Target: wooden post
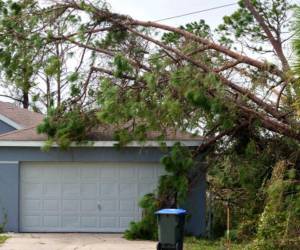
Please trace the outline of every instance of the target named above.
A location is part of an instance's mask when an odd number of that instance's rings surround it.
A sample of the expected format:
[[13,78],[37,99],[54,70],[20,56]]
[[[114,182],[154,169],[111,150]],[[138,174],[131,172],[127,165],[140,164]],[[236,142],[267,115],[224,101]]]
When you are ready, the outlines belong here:
[[230,250],[230,246],[231,248],[230,243],[231,243],[230,240],[230,211],[229,202],[228,200],[226,204],[227,212],[227,250]]

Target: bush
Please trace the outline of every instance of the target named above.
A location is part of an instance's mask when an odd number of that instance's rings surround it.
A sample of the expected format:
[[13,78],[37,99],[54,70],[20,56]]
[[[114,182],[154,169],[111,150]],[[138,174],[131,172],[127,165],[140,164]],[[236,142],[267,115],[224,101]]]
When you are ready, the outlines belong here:
[[142,219],[138,222],[132,222],[129,229],[125,233],[125,239],[136,239],[157,240],[157,224],[155,214],[156,211],[162,208],[169,207],[175,207],[184,201],[188,191],[188,174],[194,165],[190,151],[188,149],[184,148],[178,143],[176,143],[169,154],[163,157],[161,161],[168,173],[167,175],[161,176],[159,182],[157,190],[157,194],[151,193],[144,196],[138,205],[143,209]]
[[252,249],[263,250],[271,250],[275,249],[282,250],[295,250],[299,249],[300,241],[299,233],[300,231],[300,201],[299,186],[296,174],[292,175],[291,172],[295,172],[293,165],[292,168],[287,161],[279,161],[273,169],[272,177],[267,188],[267,202],[264,211],[261,216],[258,227],[257,237],[252,245]]
[[241,222],[237,229],[237,238],[239,242],[247,242],[251,240],[256,236],[257,230],[257,218],[253,218],[255,219],[249,219]]
[[137,222],[131,222],[130,227],[125,233],[124,235],[126,239],[130,239],[131,240],[135,239],[156,240],[157,238],[157,230],[156,219],[154,214],[158,209],[158,202],[154,194],[153,193],[149,193],[144,196],[140,202],[139,205],[143,210],[143,212],[141,221]]

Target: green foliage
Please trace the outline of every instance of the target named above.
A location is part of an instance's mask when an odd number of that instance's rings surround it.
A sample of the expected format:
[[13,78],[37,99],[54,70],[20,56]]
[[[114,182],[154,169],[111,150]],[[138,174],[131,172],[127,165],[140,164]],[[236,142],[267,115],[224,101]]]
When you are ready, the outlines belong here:
[[158,209],[164,208],[177,207],[184,203],[189,189],[189,174],[195,166],[195,162],[193,161],[191,153],[187,148],[183,147],[178,143],[176,143],[168,154],[161,159],[161,162],[164,166],[167,174],[160,177],[159,184],[155,193],[145,195],[139,204],[143,211],[142,221],[136,222],[132,222],[129,229],[125,233],[125,237],[128,239],[144,239],[153,240],[157,239],[157,229],[156,218],[154,214]]
[[49,76],[53,76],[59,73],[60,73],[60,58],[56,56],[51,56],[50,58],[49,56],[47,63],[46,62],[45,73]]
[[[300,199],[299,186],[296,175],[296,169],[285,161],[280,161],[275,166],[273,170],[271,179],[266,190],[267,194],[267,202],[263,212],[260,217],[258,229],[257,237],[252,246],[252,249],[264,250],[279,249],[286,249],[295,250],[299,248],[300,241],[299,234],[300,210],[299,208],[300,204]],[[290,174],[292,171],[294,174]]]
[[131,66],[126,58],[120,54],[119,54],[115,56],[114,61],[115,70],[114,75],[117,77],[121,77],[123,75],[127,75],[127,74],[132,72],[132,66]]
[[[180,26],[179,28],[183,30],[185,30],[194,34],[201,37],[207,37],[209,36],[211,31],[210,28],[202,18],[201,20],[197,22],[193,22],[189,23],[184,26]],[[163,41],[168,44],[169,43],[175,43],[177,44],[179,42],[180,36],[178,33],[165,33],[162,38],[162,42]]]
[[295,17],[294,25],[295,33],[295,37],[293,40],[293,50],[296,56],[295,69],[297,72],[298,74],[300,71],[300,8],[298,7],[296,8],[295,9],[294,15]]
[[74,72],[70,74],[68,78],[68,79],[70,82],[74,82],[78,80],[79,76],[78,72]]
[[[30,90],[35,84],[33,78],[41,64],[36,63],[35,58],[39,57],[37,52],[42,48],[42,38],[38,33],[32,32],[37,26],[37,19],[29,14],[30,13],[37,10],[36,2],[34,0],[22,1],[10,1],[1,2],[0,15],[0,68],[6,81],[11,82],[16,88],[21,90],[24,94],[28,94]],[[24,16],[27,16],[26,21],[24,20]]]
[[143,210],[142,220],[138,222],[131,222],[130,227],[131,228],[127,230],[124,235],[126,239],[157,239],[157,222],[154,213],[158,210],[159,206],[158,202],[159,203],[157,199],[153,193],[150,193],[145,195],[140,202],[139,205]]
[[[291,143],[280,138],[270,138],[260,135],[264,133],[255,127],[251,127],[239,132],[229,146],[225,148],[221,142],[213,154],[209,154],[207,159],[209,164],[208,177],[208,189],[213,198],[211,204],[211,212],[213,216],[211,227],[211,235],[215,238],[222,237],[226,230],[226,203],[229,202],[231,214],[231,228],[236,231],[236,236],[238,241],[250,241],[255,238],[258,228],[258,220],[265,207],[265,199],[267,195],[264,191],[266,182],[270,178],[272,170],[271,166],[281,159],[287,159],[298,148],[297,144]],[[287,176],[295,176],[295,171],[291,170],[287,172]]]
[[[240,0],[239,2],[239,9],[235,11],[232,15],[223,17],[223,24],[219,25],[217,31],[221,33],[220,42],[228,45],[232,45],[234,39],[245,40],[247,45],[255,52],[262,52],[269,51],[269,39],[266,35],[262,28],[251,13],[245,6],[244,1]],[[277,29],[280,21],[281,23],[281,30],[289,30],[290,24],[287,13],[295,6],[286,0],[271,0],[257,1],[255,0],[251,1],[255,8],[262,17],[266,20],[268,20],[268,24],[270,28],[271,32]],[[276,37],[276,33],[274,32],[274,36]]]
[[0,245],[4,243],[9,237],[5,235],[0,235]]
[[[185,246],[184,250],[221,250],[226,249],[227,245],[226,242],[218,240],[217,241],[213,241],[204,239],[190,238],[187,238],[184,243]],[[243,244],[235,244],[233,243],[230,245],[230,249],[233,250],[243,250],[245,249],[245,245]]]
[[172,150],[169,155],[164,156],[161,160],[161,162],[164,166],[166,171],[168,174],[160,178],[158,189],[158,196],[163,199],[165,205],[170,206],[175,206],[184,203],[188,190],[189,181],[188,178],[188,174],[192,169],[194,165],[194,161],[192,158],[191,152],[177,143],[174,145]]
[[117,27],[113,26],[107,34],[105,38],[102,42],[102,45],[105,47],[114,47],[118,45],[123,42],[127,37],[128,39],[128,33],[125,29],[121,27]]
[[[95,126],[95,122],[94,114],[90,112],[82,112],[80,108],[75,105],[71,107],[67,107],[70,109],[67,112],[63,109],[65,108],[63,104],[57,109],[53,108],[49,109],[47,117],[44,119],[43,123],[39,125],[37,129],[38,133],[46,133],[48,136],[48,143],[45,144],[45,150],[48,150],[54,141],[58,143],[62,149],[68,149],[72,142],[83,143],[87,141],[88,137],[88,132]],[[63,117],[59,117],[60,112],[66,112],[64,116]],[[73,137],[75,141],[69,139]],[[69,105],[71,104],[64,104]]]

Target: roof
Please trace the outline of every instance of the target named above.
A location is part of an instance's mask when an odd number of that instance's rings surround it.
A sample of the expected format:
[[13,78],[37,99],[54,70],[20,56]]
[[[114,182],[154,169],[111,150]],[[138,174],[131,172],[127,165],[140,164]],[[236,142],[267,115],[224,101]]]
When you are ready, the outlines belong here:
[[[43,141],[47,140],[47,136],[44,134],[38,134],[36,130],[36,126],[27,128],[13,131],[0,135],[0,141]],[[107,126],[103,126],[95,131],[90,133],[87,139],[94,141],[114,141],[114,130]],[[169,131],[166,136],[165,140],[182,141],[187,140],[198,141],[200,137],[196,137],[191,134],[182,132],[175,132]],[[147,140],[156,140],[160,133],[158,132],[149,132],[147,136]]]
[[[2,115],[16,123],[20,125],[20,127],[13,131],[6,133],[0,135],[0,142],[8,141],[11,142],[42,142],[48,139],[46,134],[37,134],[37,127],[42,121],[44,117],[42,114],[39,114],[29,110],[23,109],[18,107],[13,104],[0,101],[0,120]],[[87,139],[91,141],[113,142],[116,129],[109,125],[103,125],[96,130],[90,133]],[[189,133],[184,132],[180,132],[173,130],[169,130],[171,131],[167,131],[165,141],[191,141],[195,142],[202,138],[200,138],[193,135]],[[147,141],[156,141],[160,133],[158,132],[149,132],[147,136]]]
[[47,140],[47,136],[43,134],[38,134],[36,130],[36,126],[32,126],[34,127],[25,128],[25,129],[16,130],[3,134],[0,135],[0,141],[43,141]]
[[[14,104],[6,102],[1,102],[0,100],[0,115],[10,120],[14,123],[18,125],[22,128],[26,128],[34,126],[36,126],[40,123],[41,123],[44,117],[43,115],[29,110],[18,107]],[[14,128],[13,124],[8,124],[13,126]]]

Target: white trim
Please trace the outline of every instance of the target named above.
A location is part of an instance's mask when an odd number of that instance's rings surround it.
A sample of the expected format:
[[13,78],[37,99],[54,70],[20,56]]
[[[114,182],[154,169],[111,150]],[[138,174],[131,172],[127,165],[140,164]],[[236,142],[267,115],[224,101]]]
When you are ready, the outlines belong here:
[[23,127],[19,124],[15,122],[7,117],[1,114],[0,115],[0,120],[16,129],[23,129]]
[[[0,141],[0,147],[43,147],[45,142],[43,141]],[[87,144],[80,145],[72,144],[71,147],[113,147],[119,142],[117,141],[94,141],[96,142],[91,142]],[[150,141],[142,142],[134,141],[126,145],[126,147],[160,147],[161,145],[159,142],[155,141]],[[201,143],[201,141],[191,140],[182,140],[178,142],[181,142],[183,145],[192,147],[195,146],[199,146]],[[172,140],[168,140],[163,142],[169,147],[174,145],[177,141]],[[52,147],[58,147],[58,145],[54,143]]]
[[0,161],[0,164],[17,164],[20,162],[16,161]]

